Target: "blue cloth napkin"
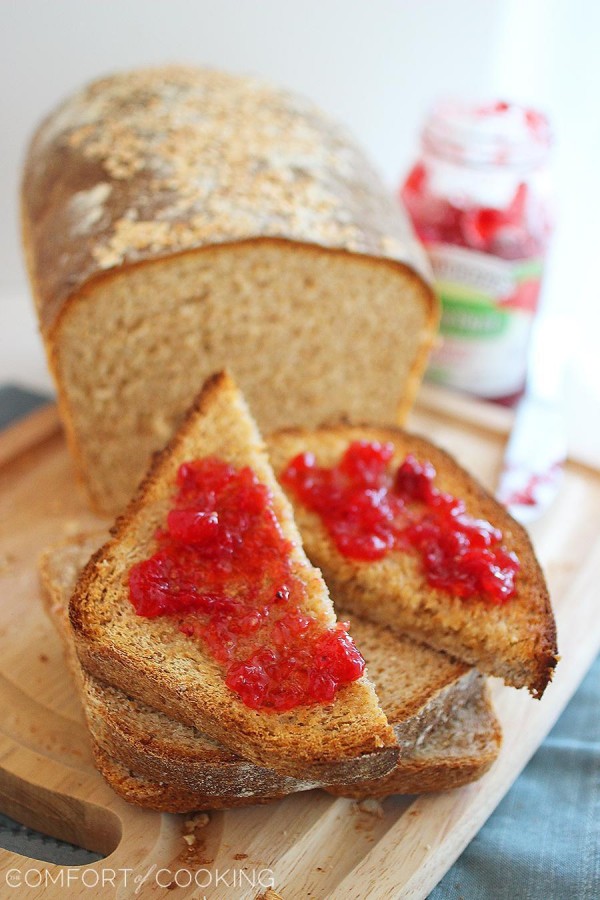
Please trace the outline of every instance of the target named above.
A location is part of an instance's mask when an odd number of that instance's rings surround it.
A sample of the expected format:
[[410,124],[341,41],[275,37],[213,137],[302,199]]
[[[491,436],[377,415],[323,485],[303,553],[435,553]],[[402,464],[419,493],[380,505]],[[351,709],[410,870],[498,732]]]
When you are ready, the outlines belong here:
[[430,895],[430,900],[479,900],[486,897],[495,900],[600,900],[600,661],[599,657],[554,728],[495,811],[458,860]]
[[[600,900],[600,657],[554,728],[498,807],[458,860],[430,895],[429,900],[587,900]],[[83,865],[99,859],[98,855],[42,835],[0,815],[0,846],[31,857],[67,865]],[[0,423],[16,420],[47,400],[44,396],[9,386],[0,389]]]

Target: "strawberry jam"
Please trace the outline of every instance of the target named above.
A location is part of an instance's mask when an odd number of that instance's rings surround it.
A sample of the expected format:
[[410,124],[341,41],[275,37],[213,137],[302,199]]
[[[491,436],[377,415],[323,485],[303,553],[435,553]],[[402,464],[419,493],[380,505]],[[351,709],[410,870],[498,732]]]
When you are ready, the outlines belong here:
[[488,522],[469,515],[462,501],[438,489],[434,483],[436,472],[430,462],[420,462],[410,454],[395,471],[390,466],[395,449],[391,443],[356,441],[349,445],[338,464],[330,468],[318,466],[313,453],[303,453],[292,459],[280,479],[306,507],[318,513],[337,548],[344,556],[361,561],[379,560],[394,551],[416,553],[420,558],[424,574],[429,584],[460,598],[482,598],[500,605],[515,594],[515,580],[519,565],[516,555],[501,545],[502,533]]
[[431,357],[428,373],[430,379],[504,403],[514,401],[524,387],[529,341],[539,299],[544,262],[553,227],[548,162],[552,140],[549,123],[540,112],[502,101],[480,105],[448,101],[438,104],[425,123],[421,137],[421,153],[399,191],[417,233],[428,253],[442,309],[440,331],[443,338]]
[[305,584],[295,575],[290,559],[292,546],[283,534],[273,510],[271,493],[249,467],[238,469],[213,457],[182,463],[177,474],[177,490],[164,527],[156,532],[156,550],[151,557],[133,566],[129,575],[129,597],[138,615],[149,617],[168,616],[176,618],[180,631],[201,644],[224,669],[226,685],[247,705],[256,709],[284,711],[300,705],[332,702],[339,685],[357,680],[364,672],[364,662],[342,623],[327,629],[314,617],[302,611],[306,598]]

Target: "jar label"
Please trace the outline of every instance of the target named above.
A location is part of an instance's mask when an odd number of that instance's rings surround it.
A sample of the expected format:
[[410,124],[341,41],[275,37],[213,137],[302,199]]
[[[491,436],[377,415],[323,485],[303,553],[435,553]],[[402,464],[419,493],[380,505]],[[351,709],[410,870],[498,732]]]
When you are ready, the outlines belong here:
[[427,247],[434,275],[436,289],[442,305],[441,334],[443,342],[432,356],[428,371],[428,378],[462,390],[473,391],[486,398],[500,398],[516,393],[523,387],[526,373],[527,349],[540,289],[542,268],[542,259],[506,260],[455,245],[436,243]]

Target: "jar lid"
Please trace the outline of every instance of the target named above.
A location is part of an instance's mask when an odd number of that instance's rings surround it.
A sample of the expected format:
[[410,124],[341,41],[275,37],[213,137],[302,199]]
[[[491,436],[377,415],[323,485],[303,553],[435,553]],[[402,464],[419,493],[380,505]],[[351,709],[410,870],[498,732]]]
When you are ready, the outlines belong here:
[[459,163],[484,166],[535,167],[546,161],[552,142],[552,134],[547,117],[539,111],[516,104],[502,101],[474,104],[453,100],[447,100],[437,104],[430,114],[423,129],[422,138],[425,149],[437,155]]

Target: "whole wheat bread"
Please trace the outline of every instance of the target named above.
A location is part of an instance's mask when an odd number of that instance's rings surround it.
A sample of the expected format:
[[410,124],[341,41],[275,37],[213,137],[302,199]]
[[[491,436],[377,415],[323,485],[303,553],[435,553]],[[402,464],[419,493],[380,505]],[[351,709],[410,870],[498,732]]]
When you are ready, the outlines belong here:
[[[392,794],[414,794],[450,790],[478,780],[487,772],[497,757],[500,745],[500,730],[490,702],[487,685],[478,680],[476,693],[447,720],[438,722],[428,733],[426,740],[401,757],[393,771],[379,779],[342,786],[325,788],[329,794],[357,799],[383,798]],[[170,780],[156,780],[136,773],[126,764],[110,755],[93,740],[92,748],[97,768],[114,791],[127,801],[136,805],[164,812],[181,813],[259,804],[280,799],[287,794],[232,796],[205,795],[183,783],[177,783]]]
[[393,443],[395,451],[391,465],[397,465],[410,453],[433,464],[437,472],[436,485],[463,500],[470,515],[486,519],[502,530],[504,545],[517,553],[520,563],[515,596],[503,605],[496,605],[479,598],[464,600],[430,586],[423,576],[417,556],[407,552],[394,552],[379,561],[364,563],[347,558],[336,549],[319,516],[304,506],[289,489],[288,493],[308,556],[322,571],[337,606],[388,626],[479,668],[483,673],[499,676],[515,687],[528,687],[533,696],[540,697],[551,677],[557,658],[555,623],[544,578],[526,531],[463,469],[446,453],[426,440],[398,429],[366,426],[324,426],[315,430],[291,429],[280,431],[268,438],[267,444],[274,470],[278,476],[292,458],[304,451],[314,452],[318,464],[329,466],[337,462],[352,440],[369,440]]
[[[497,757],[500,744],[500,731],[489,698],[487,686],[478,680],[476,692],[467,704],[446,721],[441,721],[432,728],[423,742],[401,757],[393,771],[379,779],[351,785],[326,788],[327,792],[339,796],[361,799],[373,797],[381,798],[393,794],[413,794],[443,791],[460,787],[481,778],[489,769]],[[236,797],[202,793],[186,784],[163,779],[157,780],[135,773],[127,764],[110,756],[105,749],[93,741],[92,748],[97,768],[114,791],[130,803],[163,812],[186,813],[198,810],[220,809],[264,803],[280,799],[287,794],[254,794]]]
[[[302,782],[251,764],[199,732],[132,698],[122,691],[100,681],[77,665],[77,675],[87,721],[94,741],[110,757],[121,761],[137,774],[159,780],[169,780],[223,801],[227,796],[233,803],[237,797],[278,795],[318,785],[314,782]],[[472,669],[410,640],[393,635],[390,630],[355,617],[350,619],[351,627],[375,680],[380,701],[400,745],[403,758],[422,742],[429,731],[480,694],[482,678]],[[72,656],[73,639],[68,618],[68,602],[80,570],[98,545],[98,536],[70,541],[47,551],[41,558],[40,571],[46,607],[65,644],[68,655]]]
[[333,606],[320,573],[310,565],[304,553],[291,510],[271,470],[259,433],[240,392],[227,374],[210,377],[177,433],[163,451],[157,455],[146,479],[113,530],[113,537],[90,560],[79,580],[70,603],[70,619],[74,632],[77,654],[84,669],[143,702],[210,736],[254,763],[293,777],[344,782],[366,777],[378,777],[393,768],[398,754],[394,733],[379,705],[373,685],[366,677],[340,687],[333,703],[299,707],[283,714],[250,709],[226,686],[221,668],[198,644],[181,633],[174,616],[150,619],[137,616],[128,597],[127,577],[132,565],[153,553],[155,531],[163,522],[171,502],[177,469],[183,461],[212,455],[236,466],[249,466],[272,493],[272,507],[285,537],[292,543],[290,558],[294,574],[307,585],[303,608],[327,627],[335,622]]
[[[69,541],[45,552],[39,562],[45,606],[64,643],[66,655],[80,691],[98,769],[118,794],[139,805],[170,812],[223,808],[262,802],[321,785],[299,781],[250,764],[191,727],[185,726],[93,677],[82,669],[74,653],[73,640],[68,614],[68,601],[80,569],[98,545],[98,535]],[[362,784],[336,786],[330,790],[344,796],[362,796],[442,790],[480,778],[498,753],[499,731],[479,675],[445,656],[393,635],[388,629],[354,619],[351,626],[376,678],[381,701],[402,747],[401,757],[391,774]]]
[[351,137],[307,101],[256,79],[188,67],[173,66],[115,74],[87,86],[62,103],[40,126],[30,145],[22,181],[23,242],[32,288],[69,443],[95,508],[113,514],[122,510],[146,468],[152,451],[161,448],[179,423],[203,379],[225,365],[233,370],[263,430],[293,423],[308,425],[345,416],[393,422],[410,408],[435,334],[439,306],[427,282],[427,263],[402,210]]

